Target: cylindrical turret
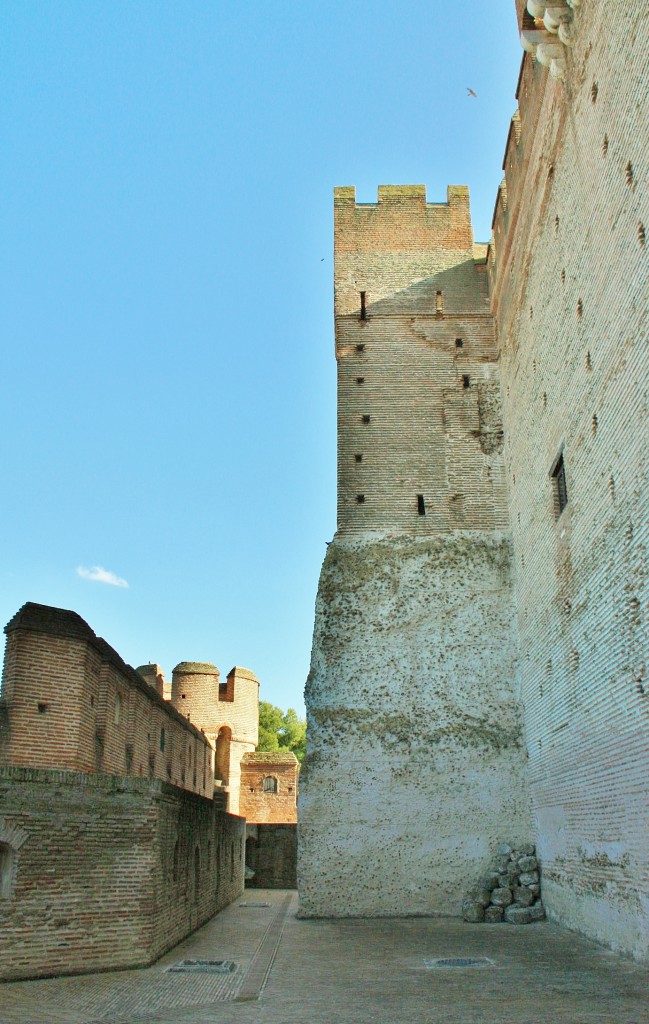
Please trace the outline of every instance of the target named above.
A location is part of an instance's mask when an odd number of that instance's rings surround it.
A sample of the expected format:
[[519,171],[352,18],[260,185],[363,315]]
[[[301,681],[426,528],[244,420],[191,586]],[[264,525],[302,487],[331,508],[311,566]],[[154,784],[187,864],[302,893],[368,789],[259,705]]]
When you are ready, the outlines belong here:
[[172,706],[191,721],[196,726],[209,734],[214,732],[218,717],[219,685],[219,670],[213,663],[181,662],[173,670],[172,677],[171,700]]

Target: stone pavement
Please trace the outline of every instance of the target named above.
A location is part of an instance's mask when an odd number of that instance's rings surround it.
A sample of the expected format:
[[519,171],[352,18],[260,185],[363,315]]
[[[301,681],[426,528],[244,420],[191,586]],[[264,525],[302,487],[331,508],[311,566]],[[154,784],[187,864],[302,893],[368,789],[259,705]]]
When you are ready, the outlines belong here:
[[[247,890],[244,896],[148,969],[0,985],[0,1024],[234,1024],[472,1024],[649,1024],[649,971],[550,923],[519,927],[508,925],[469,925],[455,919],[423,918],[306,921],[296,920],[297,896],[290,891]],[[237,969],[225,974],[168,973],[170,964],[189,959],[233,960]],[[435,967],[436,958],[484,958],[490,962],[480,967]]]

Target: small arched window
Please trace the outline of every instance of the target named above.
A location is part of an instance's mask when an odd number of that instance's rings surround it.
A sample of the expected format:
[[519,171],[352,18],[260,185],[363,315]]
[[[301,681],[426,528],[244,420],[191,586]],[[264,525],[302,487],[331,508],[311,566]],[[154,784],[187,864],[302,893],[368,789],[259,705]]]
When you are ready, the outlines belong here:
[[278,782],[277,778],[270,776],[266,776],[263,780],[262,788],[265,793],[278,793]]

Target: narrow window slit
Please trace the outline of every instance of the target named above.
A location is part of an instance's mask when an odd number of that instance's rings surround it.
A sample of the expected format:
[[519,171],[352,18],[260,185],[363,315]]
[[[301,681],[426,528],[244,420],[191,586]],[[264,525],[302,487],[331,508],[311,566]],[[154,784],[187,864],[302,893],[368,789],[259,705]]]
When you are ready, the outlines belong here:
[[555,496],[556,517],[558,519],[567,505],[568,501],[565,467],[563,453],[562,453],[556,462],[551,474],[554,486]]
[[441,289],[436,292],[436,305],[435,307],[437,316],[442,316],[444,308],[443,303],[443,295]]
[[463,376],[462,374],[462,385],[464,389],[468,389],[470,386],[470,379],[469,375],[464,374]]
[[455,341],[455,347],[458,348],[462,348],[463,346],[463,339],[461,338],[456,338]]
[[367,320],[366,297],[366,292],[361,290],[360,295],[360,302],[361,306],[360,313],[360,320]]
[[417,494],[417,505],[418,515],[422,516],[426,516],[425,500],[423,494]]

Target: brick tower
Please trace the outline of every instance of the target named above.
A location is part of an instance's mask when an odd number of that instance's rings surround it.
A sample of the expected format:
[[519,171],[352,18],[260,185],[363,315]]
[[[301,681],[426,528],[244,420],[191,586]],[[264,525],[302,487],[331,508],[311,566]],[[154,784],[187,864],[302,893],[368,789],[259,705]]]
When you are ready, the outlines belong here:
[[498,370],[483,246],[473,246],[467,187],[449,186],[447,203],[427,203],[424,186],[382,186],[375,204],[357,204],[353,187],[335,190],[335,334],[338,369],[338,530],[325,558],[318,594],[311,669],[306,689],[309,751],[301,777],[299,882],[301,912],[305,917],[459,912],[461,895],[501,837],[527,837],[530,826],[520,719],[515,696],[516,663]]
[[258,719],[259,681],[252,671],[239,667],[233,667],[223,684],[219,682],[220,672],[212,663],[182,662],[172,670],[171,704],[205,733],[215,746],[215,776],[218,784],[227,791],[227,810],[235,815],[239,813],[241,761],[244,754],[254,751],[258,741]]

